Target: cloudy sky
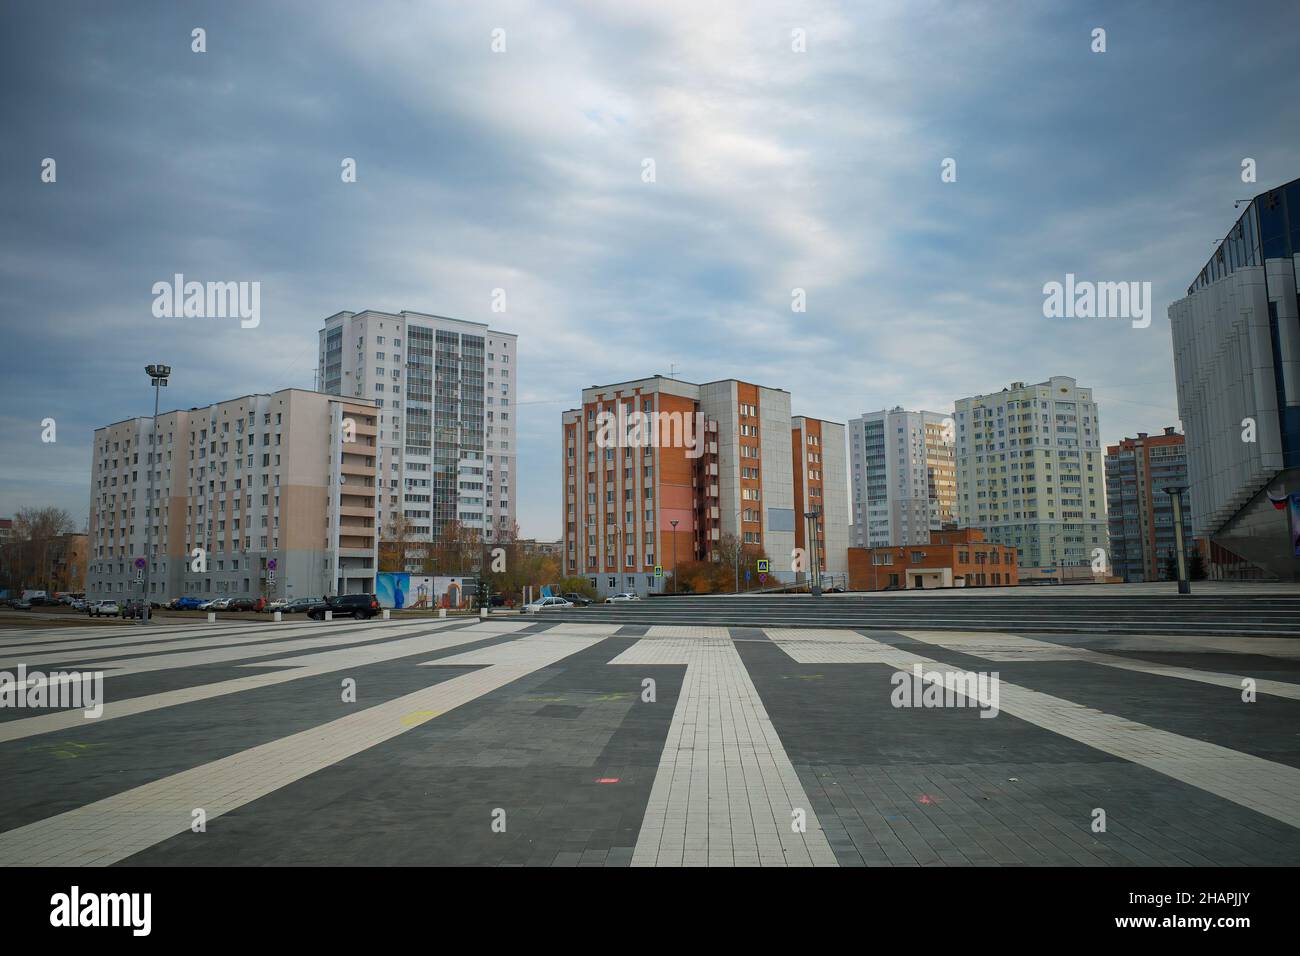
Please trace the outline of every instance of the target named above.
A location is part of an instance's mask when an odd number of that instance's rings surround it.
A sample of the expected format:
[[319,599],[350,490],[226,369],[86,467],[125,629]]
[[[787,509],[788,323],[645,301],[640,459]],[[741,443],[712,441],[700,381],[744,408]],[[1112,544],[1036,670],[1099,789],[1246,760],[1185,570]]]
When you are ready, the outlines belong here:
[[[559,536],[559,417],[585,387],[663,372],[696,382],[735,377],[791,391],[794,412],[840,421],[886,406],[951,410],[953,399],[1064,373],[1096,388],[1105,442],[1177,422],[1166,305],[1180,296],[1235,218],[1232,201],[1300,176],[1300,4],[1288,2],[1080,3],[797,2],[634,0],[590,2],[111,3],[9,2],[0,7],[0,300],[0,516],[27,505],[57,504],[85,522],[93,428],[150,411],[147,361],[172,364],[171,408],[313,383],[319,324],[337,310],[414,310],[484,321],[519,334],[520,524],[525,536]],[[1156,305],[1149,329],[1120,320],[1044,318],[1042,286],[1069,273],[1094,281],[1151,281]],[[151,286],[179,272],[193,279],[261,282],[261,326],[245,330],[236,319],[155,319]],[[357,159],[358,182],[341,182],[342,158]],[[492,313],[492,289],[506,289],[508,312]],[[207,53],[191,52],[193,28],[206,29]],[[1245,157],[1256,160],[1258,184],[1241,182]],[[57,182],[40,182],[45,157],[57,160]],[[45,417],[57,420],[57,442],[40,442]],[[806,289],[807,312],[791,311],[793,288]],[[943,159],[956,160],[956,182],[940,181]],[[1106,29],[1106,52],[1092,53],[1094,28]],[[655,182],[643,182],[643,159],[655,160]],[[504,30],[505,52],[493,52],[493,31]]]

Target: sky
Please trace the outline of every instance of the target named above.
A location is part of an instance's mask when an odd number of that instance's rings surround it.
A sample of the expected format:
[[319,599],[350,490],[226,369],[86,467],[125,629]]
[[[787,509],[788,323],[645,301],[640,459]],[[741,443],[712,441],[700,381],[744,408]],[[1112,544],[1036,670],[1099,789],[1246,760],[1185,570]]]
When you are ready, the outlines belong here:
[[[1065,374],[1094,389],[1104,443],[1179,423],[1167,315],[1236,218],[1233,202],[1300,176],[1300,6],[1293,2],[945,3],[909,0],[856,3],[609,0],[605,2],[119,3],[9,2],[0,18],[0,516],[28,506],[59,505],[85,524],[94,428],[152,411],[145,363],[163,361],[175,370],[163,404],[183,408],[286,387],[312,388],[322,320],[341,310],[417,311],[480,321],[518,335],[519,526],[524,537],[560,536],[560,418],[586,387],[660,374],[701,382],[734,377],[791,392],[793,412],[841,422],[889,406],[950,412],[954,399]],[[154,317],[152,285],[178,273],[195,280],[260,282],[261,323],[245,329],[237,319]],[[1151,282],[1153,309],[1146,329],[1120,318],[1045,318],[1043,286],[1069,275],[1095,282]],[[356,160],[356,182],[342,182],[343,159]],[[505,289],[506,312],[493,312],[493,289]],[[44,159],[55,159],[56,181],[42,182]],[[194,29],[205,30],[206,53],[192,50]],[[1258,181],[1242,182],[1242,161],[1250,158]],[[807,311],[792,310],[793,289],[803,289]],[[56,420],[55,441],[41,441],[46,418]]]

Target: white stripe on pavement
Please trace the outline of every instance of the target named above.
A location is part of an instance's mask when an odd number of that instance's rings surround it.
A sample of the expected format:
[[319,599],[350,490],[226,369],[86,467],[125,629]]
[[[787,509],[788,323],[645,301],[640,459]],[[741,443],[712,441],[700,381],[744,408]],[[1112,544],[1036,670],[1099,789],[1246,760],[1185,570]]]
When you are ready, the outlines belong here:
[[510,644],[474,652],[475,662],[489,665],[348,716],[0,834],[0,866],[58,865],[110,865],[190,829],[193,809],[204,808],[208,823],[246,804],[406,732],[434,718],[600,642],[600,637],[554,636],[543,633],[526,635]]
[[[1300,769],[1162,730],[1001,680],[998,681],[1000,711],[1108,754],[1136,763],[1295,827],[1300,827]],[[804,641],[791,637],[772,638],[791,658],[801,663],[882,663],[907,672],[917,663],[945,674],[945,685],[961,690],[954,677],[965,670],[857,635],[858,642]]]
[[[737,651],[728,637],[694,637],[696,631],[725,629],[657,627],[609,664],[642,666],[684,664],[687,668],[633,855],[632,866],[759,865],[836,865],[836,861],[806,794]],[[806,833],[794,831],[796,811],[803,811]],[[691,632],[686,636],[660,638],[657,634]]]
[[83,710],[74,709],[0,722],[0,743],[47,733],[92,725],[105,721],[307,678],[352,667],[358,667],[436,651],[502,636],[499,631],[482,629],[474,625],[452,629],[446,634],[436,633],[448,627],[445,623],[430,623],[431,634],[424,634],[379,644],[328,650],[315,654],[241,665],[241,667],[275,667],[284,669],[105,703],[102,714],[96,718],[85,718]]
[[[900,631],[895,632],[912,639],[993,661],[1080,661],[1158,676],[1200,682],[1232,689],[1239,694],[1243,689],[1244,676],[1155,663],[1118,656],[1086,648],[1068,646],[1007,633],[976,633],[932,631]],[[1257,692],[1300,701],[1300,684],[1252,677]]]

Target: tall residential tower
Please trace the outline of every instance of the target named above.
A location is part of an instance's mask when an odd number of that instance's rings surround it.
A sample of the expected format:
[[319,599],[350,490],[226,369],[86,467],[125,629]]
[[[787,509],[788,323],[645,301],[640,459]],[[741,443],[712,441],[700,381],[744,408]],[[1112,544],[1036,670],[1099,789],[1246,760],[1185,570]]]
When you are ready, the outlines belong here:
[[485,324],[407,311],[396,314],[368,310],[361,313],[341,312],[326,319],[320,334],[319,376],[324,393],[372,399],[379,408],[379,494],[375,512],[384,538],[390,540],[402,523],[404,538],[427,541],[453,520],[480,533],[487,544],[511,536],[516,519],[517,440],[514,401],[518,388],[517,335],[491,329]]
[[958,511],[961,526],[983,529],[989,541],[1016,547],[1020,555],[1020,578],[1063,576],[1062,568],[1092,565],[1097,549],[1108,550],[1099,421],[1091,390],[1064,376],[1056,376],[1031,386],[1018,381],[999,392],[959,399],[955,404]]
[[[1166,426],[1163,434],[1151,436],[1144,432],[1108,447],[1105,459],[1109,533],[1113,573],[1129,582],[1165,580],[1166,558],[1176,553],[1176,538],[1173,520],[1173,502],[1164,489],[1172,486],[1187,487],[1187,460],[1184,436],[1176,433],[1174,426]],[[1183,507],[1182,516],[1185,550],[1190,550],[1193,542],[1190,508]]]
[[909,411],[897,407],[860,416],[849,423],[852,446],[852,547],[923,544],[931,542],[930,532],[956,528],[956,486],[953,415],[927,411]]

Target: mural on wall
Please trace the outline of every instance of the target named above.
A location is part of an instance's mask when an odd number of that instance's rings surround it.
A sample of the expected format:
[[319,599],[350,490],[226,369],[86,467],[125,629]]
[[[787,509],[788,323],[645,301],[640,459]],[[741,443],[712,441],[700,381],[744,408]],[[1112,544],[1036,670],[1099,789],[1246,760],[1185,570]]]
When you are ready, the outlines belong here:
[[474,590],[472,579],[457,577],[437,577],[410,574],[405,572],[379,572],[376,582],[376,595],[382,607],[397,609],[430,608],[464,608]]

